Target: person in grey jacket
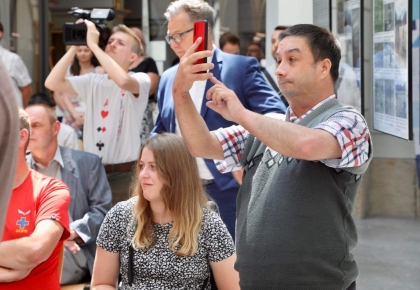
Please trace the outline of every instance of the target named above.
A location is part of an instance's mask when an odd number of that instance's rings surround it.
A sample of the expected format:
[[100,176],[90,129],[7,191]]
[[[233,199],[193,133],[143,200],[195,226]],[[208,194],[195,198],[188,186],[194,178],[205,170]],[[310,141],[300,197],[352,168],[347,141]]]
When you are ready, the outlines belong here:
[[99,229],[106,214],[111,207],[112,196],[104,168],[99,157],[93,154],[70,149],[58,146],[57,137],[60,125],[53,110],[45,105],[37,104],[26,107],[31,123],[31,136],[29,146],[30,153],[27,157],[27,162],[30,167],[46,175],[60,179],[68,186],[71,196],[71,200],[69,208],[70,226],[70,237],[65,241],[64,264],[60,285],[72,284],[82,282],[87,275],[92,272],[96,247],[96,240]]

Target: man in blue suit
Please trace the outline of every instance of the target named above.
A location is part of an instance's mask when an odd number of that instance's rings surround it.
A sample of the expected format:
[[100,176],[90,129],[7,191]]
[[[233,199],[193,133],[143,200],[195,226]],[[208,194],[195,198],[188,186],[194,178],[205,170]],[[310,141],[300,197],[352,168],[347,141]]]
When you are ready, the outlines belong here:
[[[248,109],[261,114],[278,113],[284,113],[286,108],[276,92],[266,83],[261,73],[257,60],[253,58],[229,54],[223,52],[213,45],[212,34],[214,10],[207,2],[200,0],[182,0],[172,2],[167,9],[165,16],[168,21],[168,33],[166,40],[181,61],[185,53],[193,43],[193,29],[195,21],[207,20],[209,26],[208,41],[208,50],[213,50],[213,57],[206,61],[211,62],[215,65],[211,71],[215,77],[236,93],[243,104]],[[233,238],[235,238],[236,198],[241,177],[234,178],[231,173],[221,174],[216,168],[213,160],[197,158],[201,180],[207,192],[218,204],[222,218]],[[164,72],[161,79],[158,91],[158,99],[159,113],[153,133],[166,132],[173,132],[180,135],[179,127],[175,116],[172,92],[172,85],[178,66],[177,65]],[[214,111],[207,108],[205,94],[213,85],[210,81],[203,80],[195,82],[190,92],[196,107],[208,126],[209,130],[213,130],[223,127],[227,127],[235,124],[226,120]]]
[[58,146],[57,137],[60,126],[54,112],[49,106],[42,104],[34,104],[26,108],[31,124],[31,134],[29,148],[31,153],[27,157],[27,163],[31,168],[44,174],[62,180],[69,188],[71,199],[69,207],[70,227],[70,236],[65,242],[64,262],[60,285],[81,283],[87,275],[92,273],[96,249],[96,240],[99,229],[106,214],[111,207],[112,195],[104,168],[99,157],[93,154]]

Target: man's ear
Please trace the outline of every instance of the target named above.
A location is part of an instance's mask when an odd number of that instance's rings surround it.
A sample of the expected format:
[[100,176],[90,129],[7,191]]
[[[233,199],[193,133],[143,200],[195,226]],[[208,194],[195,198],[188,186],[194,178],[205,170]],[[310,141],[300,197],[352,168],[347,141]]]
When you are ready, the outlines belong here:
[[28,130],[24,129],[21,129],[20,132],[19,144],[19,148],[23,148],[25,147],[28,140],[30,138]]
[[58,120],[54,122],[53,125],[53,136],[57,136],[59,132],[61,125],[61,124]]
[[139,57],[137,54],[137,53],[132,52],[130,56],[129,61],[131,63],[135,62]]
[[330,60],[331,59],[326,58],[326,59],[320,61],[320,66],[321,74],[322,78],[324,78],[330,75],[330,71],[331,71],[332,64]]

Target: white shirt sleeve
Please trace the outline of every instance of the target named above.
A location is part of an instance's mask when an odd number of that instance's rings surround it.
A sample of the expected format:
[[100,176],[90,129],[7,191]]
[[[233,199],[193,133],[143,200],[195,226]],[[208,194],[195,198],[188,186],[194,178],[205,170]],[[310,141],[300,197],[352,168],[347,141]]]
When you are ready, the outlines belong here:
[[12,66],[13,66],[12,72],[12,77],[16,82],[19,88],[20,87],[24,87],[30,84],[31,84],[32,81],[29,75],[29,73],[26,67],[21,58],[17,55],[15,56],[17,56],[14,61]]
[[146,73],[142,73],[141,72],[137,73],[129,73],[129,75],[137,80],[139,84],[139,95],[137,99],[143,98],[147,98],[148,99],[151,82],[150,78]]
[[78,76],[71,76],[67,78],[70,82],[73,88],[80,97],[86,102],[89,95],[90,96],[91,95],[92,87],[92,78],[96,75],[94,74],[84,74],[86,75]]

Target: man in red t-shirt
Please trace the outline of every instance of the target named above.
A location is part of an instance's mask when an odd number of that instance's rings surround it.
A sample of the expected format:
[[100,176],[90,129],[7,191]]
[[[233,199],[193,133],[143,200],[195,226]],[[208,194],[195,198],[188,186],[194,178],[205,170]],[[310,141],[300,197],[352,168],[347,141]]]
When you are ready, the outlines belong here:
[[68,206],[71,199],[66,185],[59,180],[45,176],[30,169],[26,163],[25,154],[29,139],[30,125],[28,116],[23,109],[19,109],[20,125],[20,131],[19,148],[13,190],[7,212],[2,241],[0,245],[0,290],[9,289],[31,289],[54,290],[60,289],[59,280],[59,257],[64,242],[69,236],[69,227]]

